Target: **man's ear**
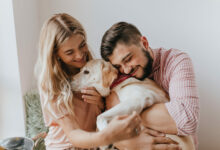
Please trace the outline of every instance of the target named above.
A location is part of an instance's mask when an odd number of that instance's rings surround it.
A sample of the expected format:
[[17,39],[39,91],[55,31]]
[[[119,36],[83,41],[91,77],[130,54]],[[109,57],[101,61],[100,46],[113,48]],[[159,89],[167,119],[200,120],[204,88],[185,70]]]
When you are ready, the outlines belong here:
[[148,49],[149,48],[149,44],[147,38],[145,36],[141,36],[141,42],[146,49]]

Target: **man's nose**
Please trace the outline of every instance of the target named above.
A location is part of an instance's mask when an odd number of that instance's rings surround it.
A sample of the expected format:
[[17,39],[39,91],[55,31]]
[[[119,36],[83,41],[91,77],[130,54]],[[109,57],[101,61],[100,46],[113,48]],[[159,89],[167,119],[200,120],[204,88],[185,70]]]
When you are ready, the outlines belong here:
[[128,74],[130,73],[131,69],[131,67],[129,66],[124,65],[123,67],[122,65],[123,73]]

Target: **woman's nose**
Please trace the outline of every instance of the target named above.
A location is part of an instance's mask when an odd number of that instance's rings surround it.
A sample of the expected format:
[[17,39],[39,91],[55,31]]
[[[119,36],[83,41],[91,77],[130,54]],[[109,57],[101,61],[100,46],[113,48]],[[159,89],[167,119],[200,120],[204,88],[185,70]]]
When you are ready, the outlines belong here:
[[75,54],[75,59],[76,61],[80,61],[83,57],[83,52],[82,52],[79,50],[77,50]]

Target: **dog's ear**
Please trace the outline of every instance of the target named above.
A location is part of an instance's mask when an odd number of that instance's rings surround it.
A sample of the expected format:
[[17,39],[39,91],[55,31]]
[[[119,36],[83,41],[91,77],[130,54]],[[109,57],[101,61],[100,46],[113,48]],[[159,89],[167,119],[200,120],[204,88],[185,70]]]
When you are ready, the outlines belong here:
[[101,65],[103,66],[101,66],[102,74],[103,87],[106,88],[110,87],[110,85],[113,81],[114,79],[114,75],[113,71],[112,71],[110,66],[107,64],[106,65],[104,61]]

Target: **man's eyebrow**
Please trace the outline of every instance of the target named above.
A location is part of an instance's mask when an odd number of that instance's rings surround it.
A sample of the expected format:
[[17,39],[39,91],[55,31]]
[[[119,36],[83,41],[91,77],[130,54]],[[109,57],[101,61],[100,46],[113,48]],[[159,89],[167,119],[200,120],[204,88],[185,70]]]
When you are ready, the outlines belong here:
[[128,58],[131,54],[132,53],[128,53],[122,60],[123,63],[127,57]]

